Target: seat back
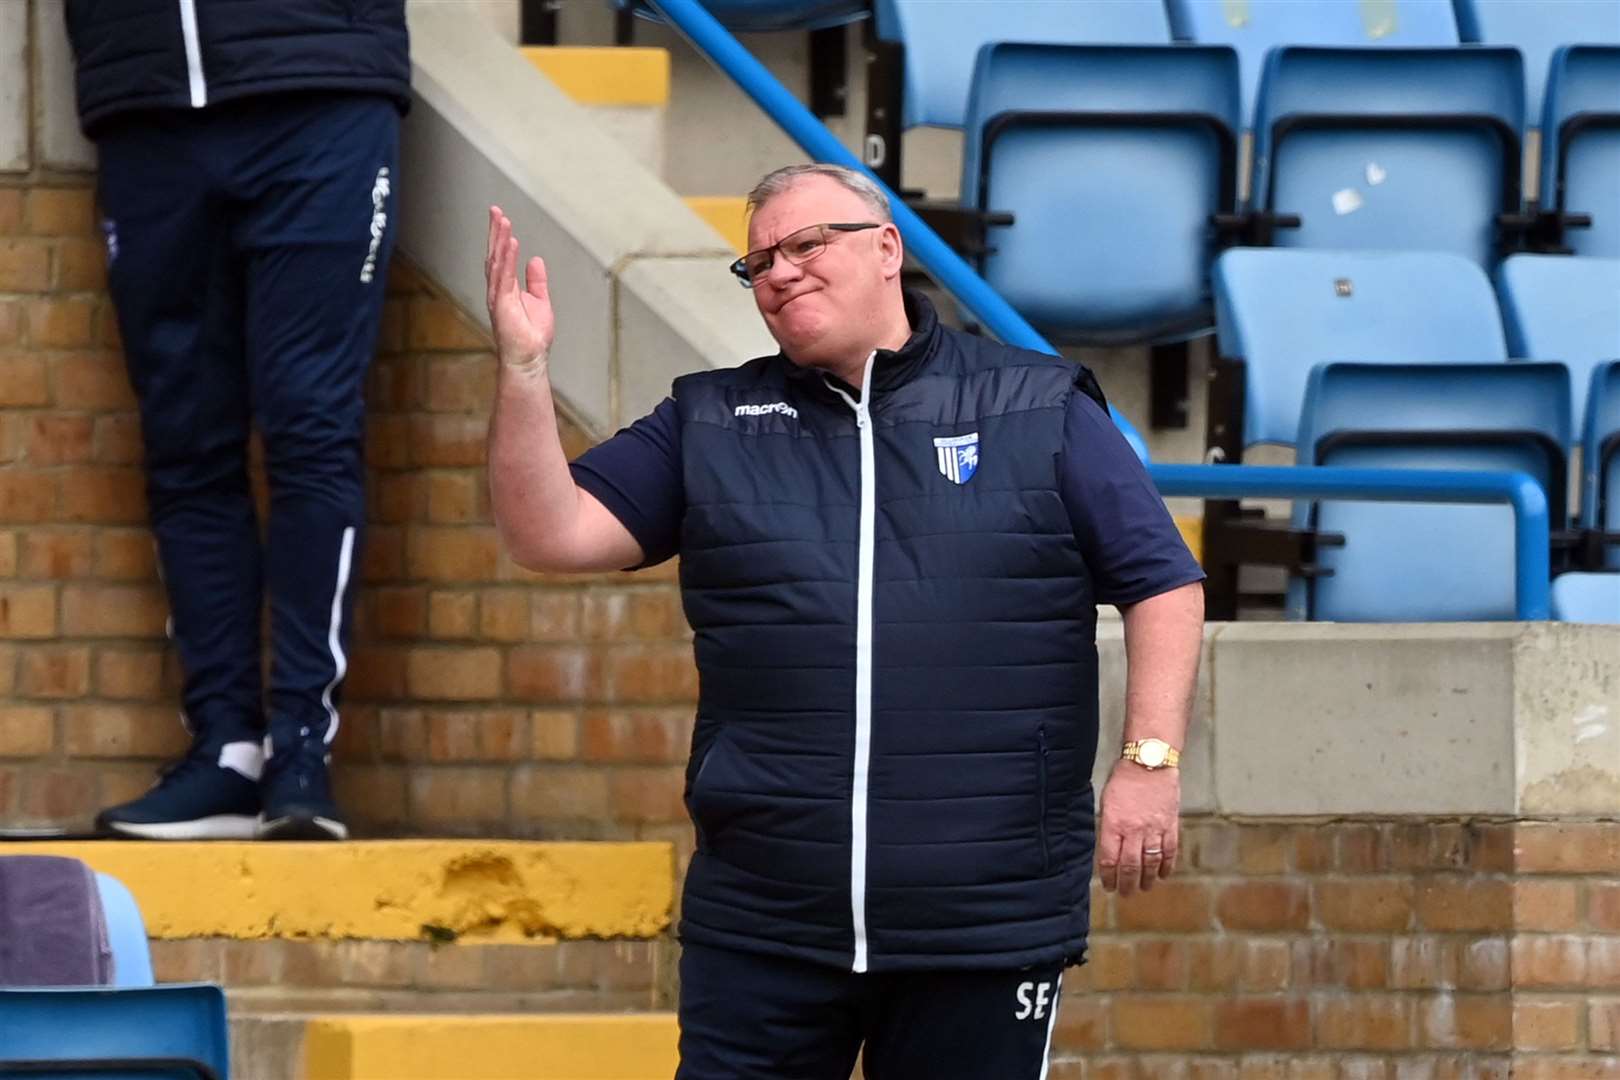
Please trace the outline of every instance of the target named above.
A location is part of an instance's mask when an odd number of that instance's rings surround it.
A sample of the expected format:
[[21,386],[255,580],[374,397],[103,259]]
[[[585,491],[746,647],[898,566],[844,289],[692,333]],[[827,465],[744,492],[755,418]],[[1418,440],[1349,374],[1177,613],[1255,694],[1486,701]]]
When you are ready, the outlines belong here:
[[[870,12],[870,4],[864,0],[704,0],[704,8],[729,30],[736,32],[811,30],[846,24],[867,17]],[[615,9],[632,11],[637,16],[655,21],[663,21],[643,0],[611,0]]]
[[[36,1080],[229,1080],[229,1062],[226,1005],[223,991],[214,985],[170,984],[142,989],[79,988],[67,989],[0,989],[0,1071]],[[165,1068],[133,1066],[140,1060],[166,1059],[177,1063]],[[16,1065],[20,1062],[50,1062],[54,1065],[30,1072]]]
[[1620,257],[1611,259],[1520,254],[1505,259],[1496,276],[1510,356],[1532,360],[1563,362],[1570,370],[1573,390],[1572,416],[1586,417],[1586,397],[1592,371],[1600,363],[1620,358]]
[[1242,442],[1246,447],[1259,443],[1292,444],[1297,437],[1307,376],[1315,364],[1335,360],[1405,363],[1501,362],[1508,354],[1489,281],[1477,265],[1458,256],[1439,253],[1318,252],[1244,248],[1223,252],[1213,269],[1220,355],[1244,363]]
[[1524,117],[1521,63],[1512,49],[1350,48],[1285,47],[1272,51],[1264,69],[1256,111],[1252,198],[1259,208],[1300,215],[1302,226],[1276,232],[1278,246],[1340,249],[1449,251],[1492,266],[1498,250],[1498,214],[1520,210],[1521,145]]
[[[1564,243],[1578,255],[1620,257],[1620,45],[1608,46],[1576,46],[1559,49],[1553,56],[1542,123],[1541,201],[1545,205],[1569,212],[1590,214],[1590,227],[1565,230]],[[1620,4],[1611,4],[1611,14],[1620,25]]]
[[964,141],[963,202],[984,209],[1013,212],[1014,225],[991,228],[981,270],[987,281],[1049,337],[1063,341],[1097,343],[1146,340],[1209,324],[1207,271],[1214,252],[1208,223],[1211,213],[1235,211],[1238,109],[1237,56],[1226,47],[999,45],[984,46],[975,68]]
[[[1589,527],[1600,528],[1608,532],[1620,532],[1620,360],[1597,365],[1593,370],[1587,396],[1584,433],[1582,443],[1582,522]],[[1620,569],[1620,543],[1608,547],[1607,565]]]
[[[1299,460],[1310,464],[1352,467],[1523,471],[1537,480],[1548,495],[1552,522],[1562,522],[1570,427],[1568,371],[1557,363],[1409,365],[1329,363],[1313,369],[1307,388],[1299,438]],[[1511,507],[1324,501],[1313,509],[1316,528],[1344,536],[1344,546],[1319,546],[1316,564],[1327,573],[1309,582],[1308,618],[1340,621],[1435,621],[1505,619],[1515,617],[1514,525]]]
[[106,923],[113,960],[113,985],[122,988],[146,987],[154,985],[149,943],[143,918],[133,895],[117,878],[98,872],[95,876]]
[[1453,46],[1459,41],[1454,12],[1444,0],[1311,0],[1167,0],[1171,29],[1176,39],[1206,44],[1229,44],[1238,51],[1242,74],[1244,127],[1252,124],[1255,96],[1266,56],[1273,47],[1286,45],[1395,46]]
[[102,986],[113,982],[113,956],[105,914],[94,874],[81,860],[54,856],[13,855],[0,857],[0,986]]
[[1549,59],[1558,46],[1576,43],[1620,43],[1620,17],[1612,0],[1455,0],[1459,33],[1463,42],[1516,47],[1524,57],[1527,94],[1531,116],[1541,116],[1542,87],[1546,84]]
[[875,7],[877,36],[905,47],[903,126],[962,127],[975,61],[981,46],[997,42],[1052,44],[1167,44],[1171,39],[1162,0],[877,0]]
[[1620,573],[1564,573],[1552,581],[1550,601],[1551,615],[1554,621],[1598,624],[1620,624]]

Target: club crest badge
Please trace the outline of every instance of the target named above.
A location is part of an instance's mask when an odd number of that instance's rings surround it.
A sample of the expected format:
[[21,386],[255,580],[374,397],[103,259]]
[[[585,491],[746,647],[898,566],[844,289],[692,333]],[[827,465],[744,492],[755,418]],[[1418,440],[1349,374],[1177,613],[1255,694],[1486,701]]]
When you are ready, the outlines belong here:
[[966,435],[933,438],[939,472],[952,483],[960,485],[966,483],[975,473],[979,460],[979,434],[975,432]]

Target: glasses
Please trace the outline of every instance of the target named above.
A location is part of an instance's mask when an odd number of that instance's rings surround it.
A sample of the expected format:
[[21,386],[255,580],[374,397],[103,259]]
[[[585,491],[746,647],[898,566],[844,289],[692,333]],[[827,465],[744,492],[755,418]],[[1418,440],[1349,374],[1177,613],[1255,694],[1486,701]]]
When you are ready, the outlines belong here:
[[748,253],[731,264],[729,268],[743,287],[755,287],[762,282],[774,264],[775,253],[779,252],[793,265],[802,265],[818,257],[824,250],[835,234],[861,231],[881,227],[881,223],[833,223],[814,225],[795,231],[774,245]]

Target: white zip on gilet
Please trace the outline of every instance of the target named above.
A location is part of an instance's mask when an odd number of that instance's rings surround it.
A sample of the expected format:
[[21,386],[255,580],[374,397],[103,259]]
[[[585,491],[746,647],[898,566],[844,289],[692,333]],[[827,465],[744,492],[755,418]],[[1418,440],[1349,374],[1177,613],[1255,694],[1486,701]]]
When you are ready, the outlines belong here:
[[202,62],[195,4],[195,0],[178,0],[184,45],[186,56],[191,104],[193,108],[203,108],[207,103],[207,87]]
[[874,545],[875,541],[875,453],[870,411],[871,381],[876,351],[867,357],[858,403],[841,389],[832,387],[855,412],[860,444],[860,504],[858,554],[855,708],[855,734],[851,812],[851,901],[854,944],[852,971],[861,974],[868,970],[865,906],[867,855],[867,811],[871,731]]

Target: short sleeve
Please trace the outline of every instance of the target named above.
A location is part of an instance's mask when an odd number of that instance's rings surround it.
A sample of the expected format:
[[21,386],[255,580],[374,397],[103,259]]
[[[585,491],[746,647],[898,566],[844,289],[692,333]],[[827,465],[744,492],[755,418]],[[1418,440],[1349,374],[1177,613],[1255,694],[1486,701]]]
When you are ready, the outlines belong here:
[[570,466],[576,485],[599,500],[634,537],[645,555],[637,569],[663,562],[677,553],[684,506],[684,487],[677,412],[673,399],[666,398],[655,410],[579,456]]
[[1205,575],[1186,545],[1149,475],[1105,410],[1083,392],[1072,393],[1066,419],[1063,451],[1060,466],[1060,488],[1072,527],[1092,575],[1097,602],[1127,605],[1203,579]]

